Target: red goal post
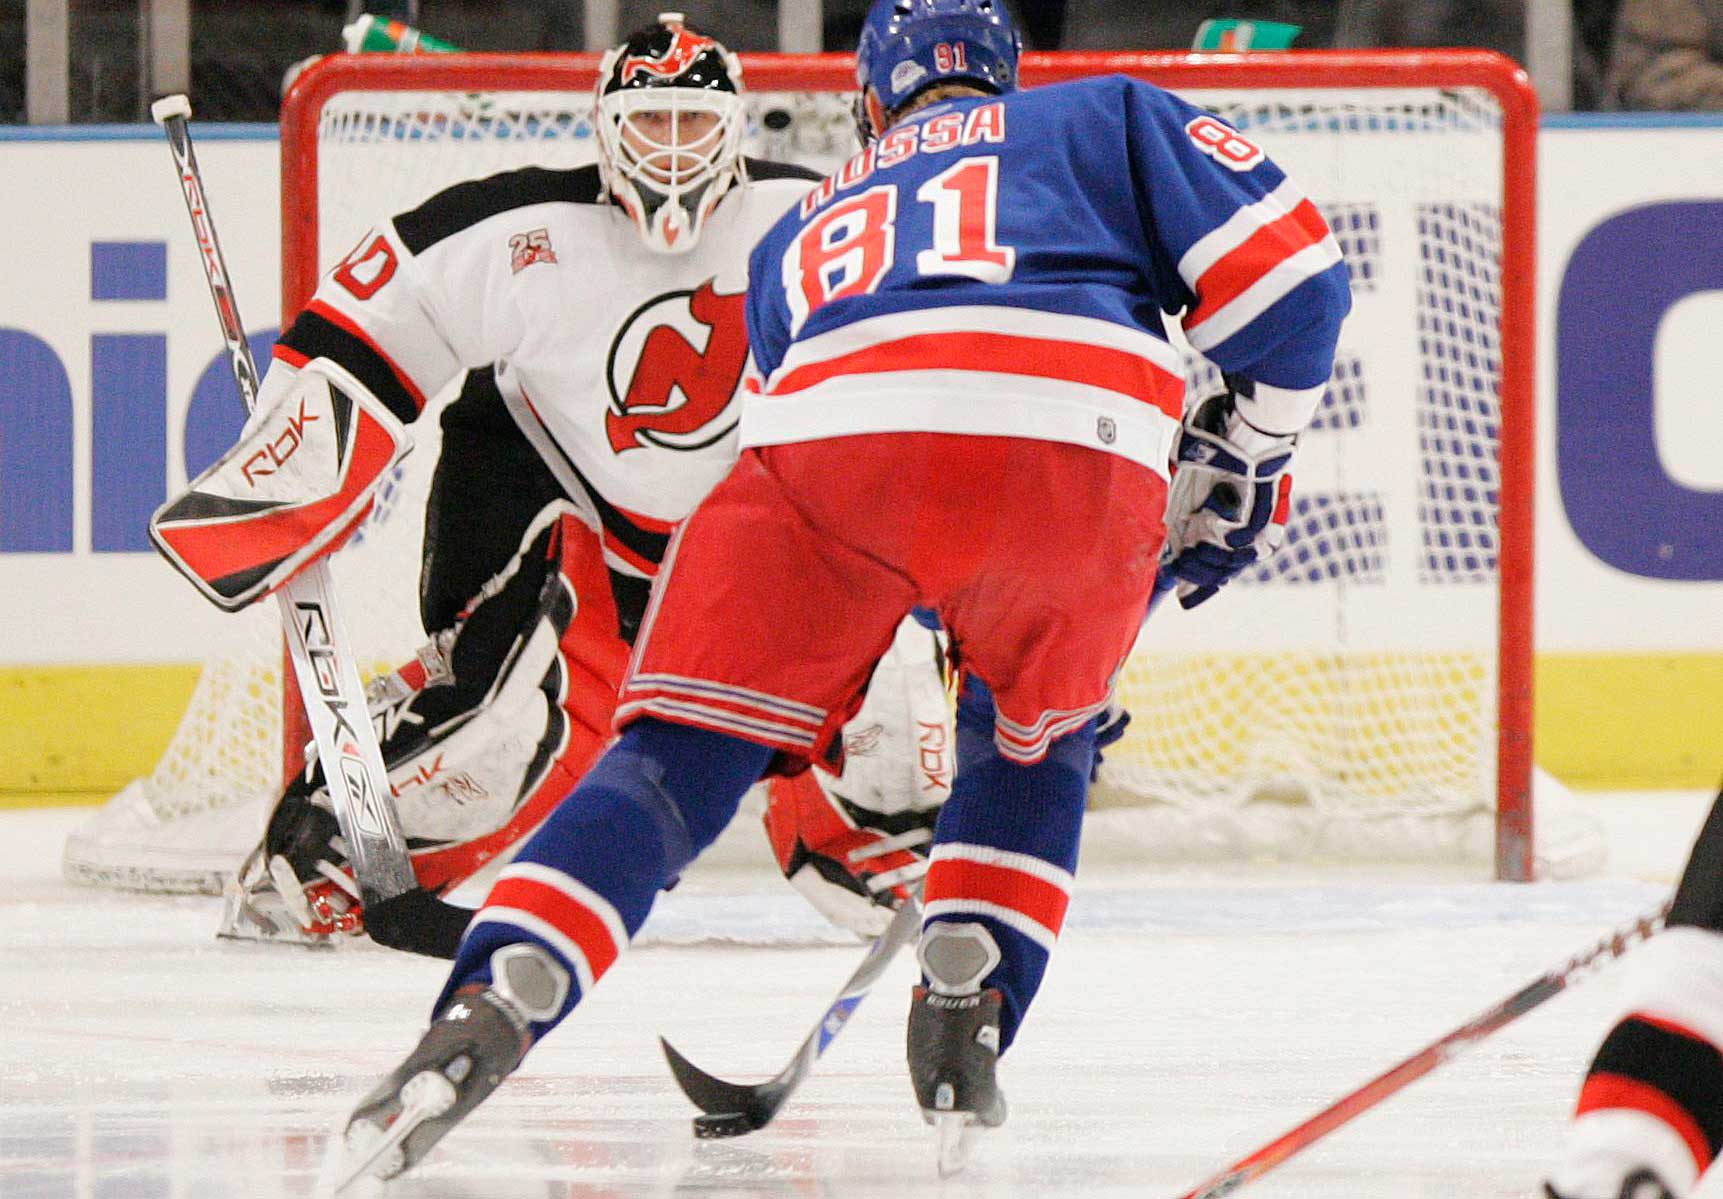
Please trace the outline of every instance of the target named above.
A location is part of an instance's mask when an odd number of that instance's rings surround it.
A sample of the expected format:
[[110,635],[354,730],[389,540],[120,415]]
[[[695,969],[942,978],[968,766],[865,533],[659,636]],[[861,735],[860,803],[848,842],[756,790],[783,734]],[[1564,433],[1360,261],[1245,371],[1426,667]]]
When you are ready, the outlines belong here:
[[[1528,880],[1543,861],[1546,837],[1532,838],[1532,757],[1535,183],[1537,103],[1523,70],[1491,51],[1383,50],[1252,54],[1062,53],[1025,55],[1025,86],[1114,72],[1151,80],[1212,109],[1263,145],[1325,212],[1353,271],[1355,302],[1327,399],[1298,456],[1294,531],[1283,553],[1194,614],[1163,606],[1120,680],[1136,719],[1128,740],[1109,753],[1096,800],[1154,857],[1220,849],[1248,859],[1272,852],[1289,835],[1315,858],[1363,856],[1422,861],[1457,851],[1408,828],[1464,820],[1464,852],[1491,857],[1496,878]],[[366,227],[455,181],[526,163],[568,166],[594,157],[588,116],[597,55],[330,55],[301,71],[284,100],[281,145],[283,323]],[[178,890],[107,852],[123,839],[134,863],[155,862],[153,842],[174,840],[173,863],[189,861],[178,828],[207,809],[264,803],[304,741],[278,651],[235,673],[208,668],[178,737],[154,775],[133,784],[66,851],[70,876]],[[856,151],[846,113],[855,78],[849,55],[742,56],[752,105],[749,151],[831,169]],[[389,575],[416,575],[418,530],[411,518],[437,450],[435,419],[424,418],[397,494],[378,504],[382,527],[336,557],[336,581],[354,609],[387,594]],[[379,669],[405,660],[423,633],[412,626],[371,638],[356,611],[354,641]],[[396,580],[382,616],[416,625],[411,587]],[[1214,383],[1214,371],[1192,353],[1186,367],[1193,394]],[[1171,812],[1172,823],[1141,823],[1145,812]],[[393,555],[387,572],[364,563]],[[1289,795],[1310,812],[1290,816]]]
[[[1529,879],[1533,871],[1531,791],[1532,762],[1533,496],[1535,433],[1536,96],[1523,69],[1494,52],[1466,50],[1346,50],[1254,54],[1118,53],[1038,53],[1025,55],[1021,72],[1025,87],[1114,72],[1145,79],[1176,91],[1290,89],[1340,93],[1381,89],[1478,89],[1499,105],[1501,146],[1499,527],[1500,549],[1495,872],[1501,879]],[[283,313],[297,312],[313,291],[328,247],[319,247],[317,120],[329,96],[356,91],[588,91],[596,79],[597,57],[592,55],[340,56],[324,59],[299,77],[284,103],[282,142],[283,216]],[[746,84],[754,92],[846,92],[854,90],[853,58],[847,54],[803,56],[743,55]]]

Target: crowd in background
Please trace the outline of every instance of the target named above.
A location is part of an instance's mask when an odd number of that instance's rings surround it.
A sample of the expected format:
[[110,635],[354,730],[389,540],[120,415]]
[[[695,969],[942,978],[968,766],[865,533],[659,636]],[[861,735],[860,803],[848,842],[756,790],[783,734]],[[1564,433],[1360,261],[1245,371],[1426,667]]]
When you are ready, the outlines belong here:
[[[1386,46],[1482,46],[1525,61],[1525,0],[1024,0],[1009,0],[1031,49],[1188,49],[1199,25],[1210,16],[1275,21],[1301,26],[1295,48]],[[1581,110],[1723,111],[1723,0],[1572,0],[1573,105]],[[283,74],[293,62],[338,49],[350,0],[206,0],[192,5],[191,68],[200,114],[207,119],[268,121],[275,117]],[[585,44],[581,0],[369,0],[368,12],[406,18],[438,37],[472,50],[581,49]],[[138,0],[72,0],[72,113],[77,121],[140,120]],[[778,48],[777,0],[622,0],[619,19],[623,31],[645,23],[666,7],[679,9],[741,51]],[[0,0],[0,123],[24,120],[24,0]],[[869,0],[824,0],[824,45],[834,50],[852,48]]]

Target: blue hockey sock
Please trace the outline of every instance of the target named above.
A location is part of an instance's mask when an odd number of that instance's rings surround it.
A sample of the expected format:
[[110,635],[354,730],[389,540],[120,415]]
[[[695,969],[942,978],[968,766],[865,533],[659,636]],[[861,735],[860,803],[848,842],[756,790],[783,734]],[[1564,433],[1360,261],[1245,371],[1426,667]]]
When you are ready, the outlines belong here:
[[657,893],[718,836],[733,816],[744,793],[765,771],[774,751],[747,741],[687,726],[645,719],[630,725],[504,869],[466,931],[452,972],[433,1010],[439,1012],[456,990],[471,983],[490,983],[490,956],[503,945],[529,941],[548,949],[570,975],[571,987],[558,1016],[532,1026],[535,1039],[559,1022],[616,959],[647,918]]
[[958,767],[952,790],[937,823],[925,893],[926,921],[980,922],[998,943],[1002,961],[981,983],[1002,991],[1001,1048],[1008,1047],[1042,980],[1049,954],[1061,928],[1073,880],[1094,745],[1095,723],[1054,741],[1044,760],[1030,767],[1003,758],[994,744],[993,700],[979,680],[968,679],[959,700],[957,718]]

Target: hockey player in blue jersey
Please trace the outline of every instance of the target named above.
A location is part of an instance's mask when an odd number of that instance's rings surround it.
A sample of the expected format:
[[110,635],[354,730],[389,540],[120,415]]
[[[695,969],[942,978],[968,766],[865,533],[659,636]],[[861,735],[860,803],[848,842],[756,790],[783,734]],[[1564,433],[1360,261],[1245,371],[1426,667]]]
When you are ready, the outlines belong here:
[[[1295,445],[1324,391],[1350,293],[1340,253],[1316,209],[1255,144],[1211,115],[1147,84],[1113,76],[1018,92],[1018,40],[998,0],[876,0],[857,51],[865,150],[774,225],[751,257],[747,317],[756,372],[741,420],[742,457],[674,537],[648,607],[616,712],[620,739],[538,831],[472,922],[420,1046],[360,1104],[349,1123],[349,1149],[387,1175],[411,1165],[515,1069],[530,1046],[567,1016],[643,924],[658,892],[713,840],[756,778],[832,757],[835,739],[899,619],[917,605],[939,612],[961,668],[957,776],[935,831],[908,1039],[910,1081],[950,1165],[968,1129],[1005,1118],[994,1065],[1018,1033],[1060,930],[1071,887],[1098,716],[1147,611],[1159,566],[1193,606],[1280,543]],[[1185,410],[1181,364],[1163,317],[1224,371],[1225,390]]]

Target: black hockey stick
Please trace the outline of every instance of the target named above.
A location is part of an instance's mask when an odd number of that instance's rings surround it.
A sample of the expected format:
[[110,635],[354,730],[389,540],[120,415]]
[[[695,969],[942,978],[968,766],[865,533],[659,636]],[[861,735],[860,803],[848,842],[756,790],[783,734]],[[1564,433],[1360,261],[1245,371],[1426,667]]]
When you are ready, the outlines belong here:
[[919,902],[913,896],[902,904],[884,931],[875,939],[864,958],[783,1070],[767,1082],[750,1085],[727,1082],[698,1069],[661,1036],[660,1042],[678,1086],[703,1113],[694,1119],[695,1136],[704,1139],[741,1136],[766,1126],[802,1082],[901,949],[919,936],[922,912]]
[[1671,908],[1668,902],[1622,926],[1586,950],[1539,977],[1483,1013],[1410,1056],[1274,1140],[1183,1194],[1179,1199],[1219,1199],[1253,1181],[1518,1018],[1583,979],[1589,971],[1622,957],[1628,950],[1657,933]]
[[[800,1084],[899,951],[920,934],[921,909],[917,898],[906,901],[869,949],[866,956],[784,1069],[767,1082],[749,1085],[728,1082],[702,1071],[661,1036],[660,1044],[679,1087],[703,1113],[694,1120],[695,1136],[704,1139],[735,1137],[764,1128]],[[1164,572],[1157,576],[1147,609],[1151,615],[1178,581]]]
[[[293,664],[342,835],[346,840],[367,913],[367,929],[378,943],[438,956],[454,957],[448,930],[471,915],[418,887],[351,646],[338,605],[327,560],[312,564],[280,591],[279,602]],[[255,407],[261,381],[248,344],[190,136],[191,105],[185,95],[170,95],[153,103],[150,115],[165,131],[236,384],[249,411]]]

